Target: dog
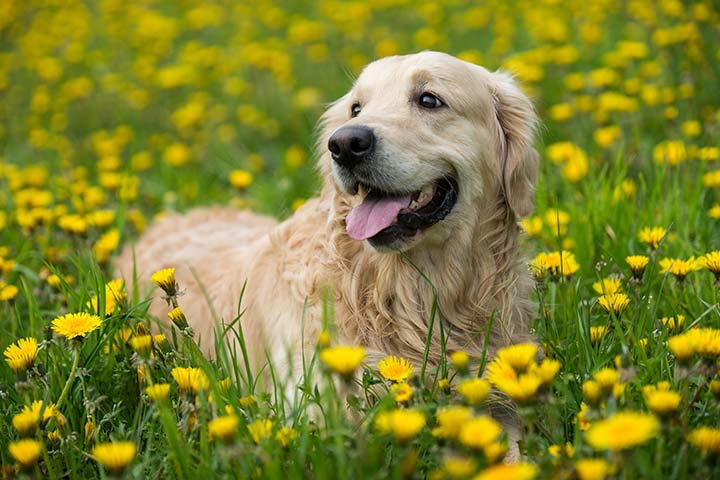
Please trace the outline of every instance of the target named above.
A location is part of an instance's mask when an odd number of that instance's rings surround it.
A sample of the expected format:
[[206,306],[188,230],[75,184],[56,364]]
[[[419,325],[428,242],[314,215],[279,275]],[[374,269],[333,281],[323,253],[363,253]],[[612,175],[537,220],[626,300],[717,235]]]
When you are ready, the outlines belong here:
[[[390,354],[406,358],[416,365],[422,365],[434,301],[438,311],[427,358],[431,367],[441,363],[440,326],[444,329],[446,353],[464,349],[470,356],[492,358],[498,349],[513,343],[534,341],[528,327],[532,312],[530,273],[520,248],[518,219],[532,213],[539,158],[533,146],[538,121],[532,104],[508,73],[493,72],[443,53],[428,51],[410,55],[386,57],[366,66],[348,94],[331,104],[319,122],[318,169],[324,182],[319,197],[308,201],[283,223],[253,213],[225,208],[201,208],[182,215],[170,215],[151,226],[134,247],[126,247],[116,265],[128,282],[136,268],[138,282],[148,282],[151,272],[174,266],[178,283],[186,292],[179,302],[207,354],[213,354],[213,330],[217,321],[229,322],[237,317],[239,297],[245,285],[241,321],[251,362],[257,369],[269,358],[279,376],[301,371],[302,351],[313,352],[323,325],[323,300],[330,291],[338,343],[364,346],[369,366]],[[150,311],[164,319],[168,306],[156,300]],[[510,418],[502,421],[511,438],[517,436],[517,424]]]

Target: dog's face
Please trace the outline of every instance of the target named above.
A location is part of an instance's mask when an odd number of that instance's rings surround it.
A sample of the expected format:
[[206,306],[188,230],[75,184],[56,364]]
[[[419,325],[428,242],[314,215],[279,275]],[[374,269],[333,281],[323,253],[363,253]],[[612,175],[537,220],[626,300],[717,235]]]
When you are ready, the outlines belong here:
[[324,116],[320,141],[328,147],[323,157],[323,170],[330,171],[342,195],[347,195],[353,208],[346,218],[346,229],[351,238],[360,241],[366,240],[377,250],[409,249],[425,242],[443,242],[457,228],[473,221],[482,195],[502,195],[511,211],[520,216],[531,213],[537,166],[537,156],[532,146],[536,119],[531,103],[518,89],[511,77],[502,73],[492,73],[480,67],[438,52],[424,52],[418,54],[381,59],[366,67],[349,93],[334,104]]

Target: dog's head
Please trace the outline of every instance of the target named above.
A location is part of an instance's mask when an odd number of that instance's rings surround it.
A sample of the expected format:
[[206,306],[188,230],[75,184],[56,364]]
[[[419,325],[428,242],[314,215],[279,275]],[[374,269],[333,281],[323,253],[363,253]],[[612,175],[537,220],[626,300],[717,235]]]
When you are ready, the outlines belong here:
[[533,144],[537,120],[531,103],[508,74],[493,72],[442,53],[423,52],[418,54],[384,58],[368,65],[357,80],[351,91],[331,106],[321,121],[320,145],[326,149],[321,160],[321,170],[335,181],[340,195],[346,196],[352,209],[346,218],[347,233],[357,241],[367,240],[377,250],[398,249],[405,250],[424,241],[442,242],[462,223],[473,222],[480,201],[487,195],[502,196],[512,216],[526,216],[532,211],[538,159]]

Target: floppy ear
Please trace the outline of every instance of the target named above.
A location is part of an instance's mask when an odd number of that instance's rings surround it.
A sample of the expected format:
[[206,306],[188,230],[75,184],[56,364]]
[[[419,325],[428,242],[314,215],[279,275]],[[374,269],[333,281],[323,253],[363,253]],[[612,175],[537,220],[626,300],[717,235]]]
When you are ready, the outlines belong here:
[[495,113],[499,125],[501,140],[502,190],[507,204],[516,215],[521,217],[529,215],[532,211],[534,204],[534,190],[538,173],[538,155],[533,145],[538,124],[538,119],[532,104],[528,97],[520,90],[516,82],[510,74],[498,71],[493,74],[495,81],[495,89],[493,93],[495,104]]

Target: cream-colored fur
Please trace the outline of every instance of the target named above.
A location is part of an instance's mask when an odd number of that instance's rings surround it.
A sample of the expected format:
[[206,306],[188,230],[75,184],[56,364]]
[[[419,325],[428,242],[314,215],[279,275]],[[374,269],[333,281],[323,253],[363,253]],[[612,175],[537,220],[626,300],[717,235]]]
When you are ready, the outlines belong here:
[[[429,355],[431,365],[438,365],[441,354],[439,331],[441,321],[447,336],[447,351],[464,350],[472,356],[482,356],[485,329],[492,317],[487,356],[491,359],[498,347],[530,340],[530,279],[518,242],[517,217],[531,213],[538,158],[532,145],[537,121],[531,104],[508,74],[488,70],[434,51],[416,54],[382,59],[367,66],[349,93],[332,105],[321,119],[318,145],[319,169],[325,183],[318,198],[309,201],[290,218],[279,224],[268,218],[224,208],[206,208],[164,218],[150,228],[133,248],[127,247],[116,265],[129,282],[133,272],[133,250],[139,281],[147,287],[150,273],[165,267],[175,267],[177,280],[186,293],[179,301],[208,354],[212,355],[214,319],[226,323],[237,317],[240,289],[247,280],[242,324],[255,368],[263,365],[267,351],[277,370],[297,374],[302,337],[311,353],[321,329],[323,291],[332,290],[334,297],[334,319],[340,343],[363,345],[369,353],[368,364],[373,365],[388,353],[408,358],[418,367],[422,362],[433,299],[433,288],[417,271],[422,271],[437,288],[439,311]],[[397,251],[377,251],[365,241],[353,241],[345,231],[345,217],[362,199],[345,191],[326,147],[330,135],[341,126],[353,124],[371,126],[378,138],[377,168],[387,190],[417,190],[442,175],[454,175],[459,185],[458,201],[451,213],[411,242],[400,247],[415,266]],[[440,97],[448,107],[434,111],[420,110],[412,98],[427,90]],[[150,310],[160,318],[166,318],[167,306],[158,298]],[[356,119],[349,113],[354,102],[363,106]]]

